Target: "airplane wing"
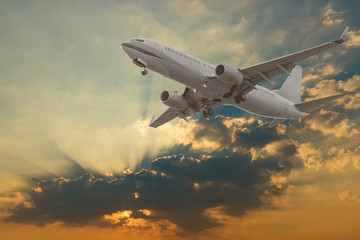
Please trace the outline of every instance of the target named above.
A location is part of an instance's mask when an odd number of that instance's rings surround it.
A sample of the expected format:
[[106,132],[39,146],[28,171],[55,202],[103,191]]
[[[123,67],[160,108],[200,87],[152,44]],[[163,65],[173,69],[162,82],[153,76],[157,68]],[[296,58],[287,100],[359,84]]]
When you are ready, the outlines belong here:
[[157,128],[157,127],[162,125],[172,120],[178,116],[178,114],[176,110],[171,108],[169,108],[165,110],[159,117],[155,119],[155,116],[153,116],[151,121],[150,122],[149,126],[152,127]]
[[159,117],[155,118],[155,116],[153,116],[150,122],[149,126],[152,127],[156,128],[172,120],[177,117],[181,118],[187,121],[187,117],[193,114],[197,114],[201,109],[201,108],[205,106],[214,108],[219,106],[219,103],[215,102],[211,102],[198,94],[192,91],[188,88],[186,88],[183,94],[182,94],[187,101],[188,103],[188,108],[187,108],[183,110],[177,110],[170,107],[165,110]]
[[238,70],[243,74],[246,81],[243,81],[242,85],[243,93],[246,94],[252,90],[256,84],[262,81],[270,82],[270,78],[271,79],[278,76],[283,73],[290,75],[288,71],[295,67],[297,62],[301,61],[312,56],[327,50],[344,42],[347,36],[348,31],[349,27],[347,26],[342,34],[339,39],[326,43],[301,51],[281,57],[240,69]]

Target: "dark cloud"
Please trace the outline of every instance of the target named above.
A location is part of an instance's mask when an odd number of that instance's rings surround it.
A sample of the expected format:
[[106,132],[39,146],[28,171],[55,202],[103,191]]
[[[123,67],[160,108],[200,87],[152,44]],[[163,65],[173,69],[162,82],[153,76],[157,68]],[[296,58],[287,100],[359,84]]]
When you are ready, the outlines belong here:
[[[351,134],[353,127],[349,119],[351,119],[347,113],[336,112],[331,110],[326,110],[319,108],[308,113],[306,117],[300,120],[296,120],[290,124],[288,131],[296,131],[297,137],[301,136],[307,136],[312,135],[312,142],[321,141],[323,138],[324,133],[324,129],[329,130],[334,129],[334,127],[342,126],[344,128],[345,123],[345,129],[339,131],[346,135],[346,133]],[[311,127],[315,124],[318,127]],[[335,134],[335,129],[332,133]]]
[[276,133],[276,128],[260,127],[256,128],[250,132],[243,132],[238,129],[236,129],[233,135],[235,139],[235,142],[239,144],[239,145],[247,148],[252,147],[263,147],[270,142],[286,138],[285,136],[281,136]]
[[[262,147],[271,142],[276,140],[287,139],[288,137],[284,135],[279,135],[276,130],[276,128],[269,128],[261,122],[255,121],[247,124],[243,127],[236,126],[228,127],[223,123],[225,117],[219,116],[218,117],[209,121],[208,120],[200,119],[197,123],[198,127],[194,127],[193,133],[194,139],[200,141],[205,139],[209,141],[216,142],[223,146],[227,148],[238,147],[250,148],[253,147]],[[245,127],[248,130],[244,131]]]
[[[98,174],[88,173],[77,178],[64,178],[60,177],[40,181],[38,187],[27,193],[27,201],[8,210],[10,214],[6,221],[40,225],[56,222],[61,222],[67,225],[76,226],[95,225],[104,227],[125,225],[126,219],[121,219],[116,223],[104,219],[104,215],[110,215],[119,211],[132,210],[131,218],[136,219],[141,218],[151,222],[155,222],[165,219],[177,225],[180,229],[190,232],[195,232],[221,225],[219,221],[206,215],[205,211],[211,208],[220,207],[225,214],[240,217],[250,210],[262,207],[269,207],[262,199],[280,195],[287,188],[286,183],[281,187],[271,184],[271,175],[276,174],[282,174],[286,176],[293,167],[292,162],[282,157],[290,155],[295,151],[291,145],[286,145],[279,155],[259,160],[252,161],[249,154],[230,151],[233,147],[241,144],[247,147],[254,146],[263,146],[267,143],[283,138],[265,126],[257,124],[245,126],[253,129],[242,136],[239,127],[233,126],[228,129],[222,122],[223,118],[218,118],[211,121],[200,121],[198,123],[211,131],[205,131],[201,130],[194,132],[194,139],[208,139],[217,140],[224,144],[224,149],[207,154],[191,152],[191,146],[177,146],[172,150],[186,149],[186,154],[167,154],[153,160],[151,164],[152,170],[143,169],[133,173],[129,172],[120,176],[109,177]],[[144,214],[140,209],[147,209],[151,211],[150,217]],[[258,135],[260,139],[256,139],[252,132]],[[235,138],[231,139],[231,133],[235,133]]]
[[281,153],[285,156],[290,157],[297,153],[297,151],[296,146],[292,143],[288,143],[290,144],[287,144],[283,146],[279,149],[280,153]]

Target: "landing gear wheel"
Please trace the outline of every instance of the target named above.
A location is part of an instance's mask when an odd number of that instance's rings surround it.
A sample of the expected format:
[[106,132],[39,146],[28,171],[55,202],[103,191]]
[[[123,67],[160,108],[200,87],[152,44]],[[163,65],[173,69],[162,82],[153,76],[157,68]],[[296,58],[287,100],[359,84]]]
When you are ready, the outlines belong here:
[[148,73],[147,69],[145,69],[140,73],[144,76],[148,74]]
[[208,118],[209,114],[208,110],[206,109],[204,109],[202,113],[202,115],[204,118]]
[[245,101],[246,99],[246,95],[244,94],[240,94],[240,97],[241,101]]
[[234,98],[234,99],[236,103],[240,103],[241,101],[245,101],[246,99],[246,95],[244,94],[237,94]]
[[212,116],[213,114],[213,109],[212,108],[208,108],[207,110],[208,114],[208,116]]

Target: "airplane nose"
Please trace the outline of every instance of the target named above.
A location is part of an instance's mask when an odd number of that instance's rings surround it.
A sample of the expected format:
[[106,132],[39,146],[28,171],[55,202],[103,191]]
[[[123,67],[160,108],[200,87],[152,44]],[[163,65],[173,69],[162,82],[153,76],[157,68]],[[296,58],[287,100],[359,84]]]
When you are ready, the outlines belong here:
[[128,42],[124,42],[120,44],[120,46],[126,54],[127,52],[128,54],[128,49],[129,43]]
[[120,44],[121,47],[124,52],[132,59],[136,58],[136,56],[134,54],[134,50],[132,48],[132,44],[129,42],[124,42]]

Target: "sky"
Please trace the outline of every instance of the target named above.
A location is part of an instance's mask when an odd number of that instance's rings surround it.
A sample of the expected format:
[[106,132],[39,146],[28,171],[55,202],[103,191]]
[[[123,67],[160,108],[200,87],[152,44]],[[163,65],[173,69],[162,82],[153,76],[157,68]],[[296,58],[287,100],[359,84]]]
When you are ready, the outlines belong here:
[[[360,53],[360,1],[290,1],[286,0],[252,1],[19,1],[0,1],[0,239],[95,239],[220,239],[359,239],[360,203]],[[225,63],[240,68],[324,43],[338,38],[346,26],[350,28],[347,43],[300,63],[303,68],[302,102],[345,92],[350,94],[309,113],[302,119],[288,121],[274,128],[267,128],[270,119],[255,116],[230,106],[215,108],[216,117],[205,119],[194,116],[187,122],[177,119],[156,129],[147,126],[152,116],[160,114],[167,107],[159,102],[160,92],[169,89],[182,92],[185,87],[152,71],[144,77],[120,47],[120,43],[136,37],[147,38],[164,43],[215,65]],[[286,76],[279,76],[272,85],[262,84],[266,88],[278,90]]]

